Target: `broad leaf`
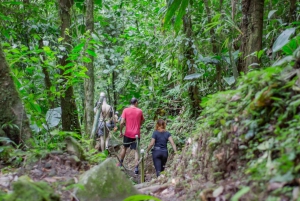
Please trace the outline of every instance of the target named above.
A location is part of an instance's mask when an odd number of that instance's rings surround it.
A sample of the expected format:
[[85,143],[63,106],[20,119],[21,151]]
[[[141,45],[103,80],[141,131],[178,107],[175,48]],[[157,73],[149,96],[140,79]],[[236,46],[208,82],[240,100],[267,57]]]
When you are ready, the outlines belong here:
[[295,28],[290,28],[281,33],[274,43],[272,48],[273,52],[277,52],[278,51],[285,45],[289,42],[289,37],[293,34],[295,33]]
[[250,191],[250,187],[244,187],[236,193],[231,199],[231,201],[239,201],[240,198],[244,195]]
[[295,58],[292,56],[286,56],[288,57],[284,57],[283,59],[277,61],[272,65],[273,67],[276,66],[280,66],[288,62],[290,62]]
[[184,77],[184,80],[191,80],[200,78],[203,74],[204,73],[199,74],[201,73],[193,73],[195,74],[191,74]]
[[270,19],[277,10],[271,10],[268,15],[268,19]]
[[185,14],[186,9],[189,3],[189,1],[188,0],[184,0],[184,2],[183,0],[180,7],[175,21],[174,28],[177,33],[179,32],[182,24],[182,19]]
[[234,76],[230,76],[232,77],[223,77],[223,78],[228,85],[231,85],[235,83],[235,79]]
[[46,120],[49,128],[50,128],[54,127],[58,125],[61,119],[61,108],[59,107],[55,108],[54,108],[47,111],[46,116]]
[[148,200],[159,201],[161,200],[157,198],[149,195],[133,195],[135,196],[126,197],[128,198],[124,199],[124,201],[135,201]]
[[172,18],[175,14],[178,9],[179,9],[182,2],[182,1],[186,1],[184,0],[169,0],[168,5],[168,6],[164,19],[164,25],[166,26],[170,24]]

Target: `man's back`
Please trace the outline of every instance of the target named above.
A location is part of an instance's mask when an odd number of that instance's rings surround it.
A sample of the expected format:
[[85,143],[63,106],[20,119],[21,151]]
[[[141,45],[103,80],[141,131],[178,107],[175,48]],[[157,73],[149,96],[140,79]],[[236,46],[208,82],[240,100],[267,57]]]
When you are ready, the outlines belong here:
[[144,119],[143,115],[142,110],[136,107],[130,107],[123,110],[122,118],[124,118],[126,122],[126,126],[125,135],[126,136],[130,138],[135,138],[135,135],[138,135],[140,138],[140,131],[141,123]]

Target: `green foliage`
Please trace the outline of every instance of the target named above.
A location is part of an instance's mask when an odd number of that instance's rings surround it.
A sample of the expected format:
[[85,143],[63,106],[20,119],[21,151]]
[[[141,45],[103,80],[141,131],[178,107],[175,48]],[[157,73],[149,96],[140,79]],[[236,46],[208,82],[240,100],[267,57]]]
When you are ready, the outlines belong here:
[[[168,120],[167,128],[180,148],[193,132],[196,121],[201,135],[194,137],[201,141],[207,139],[207,150],[202,150],[202,156],[212,162],[213,167],[219,159],[225,163],[218,166],[215,175],[223,175],[235,149],[230,146],[237,145],[242,163],[247,163],[247,171],[253,179],[273,181],[287,181],[299,176],[297,136],[299,117],[299,95],[298,76],[291,68],[299,54],[299,12],[295,12],[294,22],[290,20],[290,1],[267,0],[265,4],[263,43],[263,49],[248,55],[258,57],[261,61],[260,66],[274,66],[252,71],[237,81],[237,75],[233,75],[241,54],[240,49],[242,32],[239,26],[243,18],[241,4],[233,5],[235,1],[169,0],[138,0],[125,2],[121,0],[95,0],[94,22],[95,27],[93,32],[85,30],[85,6],[83,0],[77,0],[70,11],[72,17],[70,30],[66,31],[67,36],[72,38],[71,44],[63,44],[64,39],[59,37],[60,28],[59,15],[56,1],[30,1],[29,5],[22,2],[8,1],[0,3],[0,30],[7,61],[11,68],[11,74],[22,99],[34,133],[31,140],[32,149],[26,160],[30,160],[44,155],[51,150],[63,149],[65,145],[64,140],[68,135],[79,139],[87,153],[87,158],[93,163],[97,163],[107,157],[107,153],[101,154],[88,148],[89,142],[73,133],[61,132],[60,118],[52,125],[46,113],[60,106],[60,98],[70,86],[74,86],[79,118],[84,122],[84,102],[83,81],[88,78],[85,64],[91,62],[90,56],[94,56],[96,95],[100,90],[107,93],[109,103],[121,112],[128,105],[128,101],[133,97],[139,98],[139,106],[143,109],[146,121],[143,127],[142,145],[149,143],[156,119],[161,118]],[[201,105],[202,113],[197,120],[190,118],[194,108],[190,104],[192,86],[197,86],[195,94],[202,98]],[[8,160],[16,157],[18,162],[24,158],[24,152],[16,153],[7,146],[0,148],[0,152]],[[16,125],[8,122],[0,126],[10,129],[18,129]],[[68,64],[64,66],[59,65],[59,59],[67,55]],[[223,157],[215,157],[223,150],[227,151]],[[196,167],[203,162],[201,158],[197,164],[193,162],[189,163]],[[45,85],[47,72],[50,80],[49,86]],[[182,21],[191,18],[191,25]],[[66,51],[66,45],[71,47],[70,51]],[[295,9],[299,11],[299,2]],[[187,30],[191,32],[189,37]]]
[[9,194],[5,200],[9,201],[30,200],[43,201],[41,200],[50,201],[56,201],[60,200],[59,196],[53,193],[53,191],[49,185],[45,182],[33,182],[28,176],[24,176],[19,178],[19,180],[13,183],[13,189],[14,189],[13,193]]
[[135,196],[131,196],[123,200],[126,201],[145,201],[149,200],[160,201],[160,199],[154,197],[149,195],[133,195]]
[[[199,117],[198,132],[196,132],[194,138],[200,141],[204,141],[200,152],[195,154],[201,158],[200,167],[207,159],[212,169],[210,173],[214,179],[218,179],[216,172],[224,176],[231,171],[228,167],[231,167],[236,170],[243,170],[251,181],[286,183],[291,182],[300,176],[300,169],[298,164],[300,153],[298,143],[300,139],[298,133],[300,120],[299,113],[299,78],[295,63],[300,60],[297,56],[300,49],[296,49],[287,56],[293,58],[279,66],[266,68],[252,71],[240,78],[235,89],[217,93],[204,98],[201,105],[204,109]],[[246,193],[249,192],[250,187],[244,187],[232,197],[232,200],[237,200]],[[244,168],[236,166],[238,164],[245,164]],[[282,189],[279,194],[285,193]],[[292,196],[289,191],[288,196]],[[262,187],[256,187],[262,190]],[[290,67],[295,65],[295,68]]]
[[250,187],[244,187],[240,189],[231,199],[231,201],[238,201],[242,196],[250,191]]
[[94,149],[90,149],[90,147],[92,139],[81,139],[81,144],[85,151],[84,155],[85,155],[87,161],[92,164],[98,164],[106,159],[107,159],[108,155],[108,151],[106,150],[103,152],[99,152],[98,150]]
[[182,19],[183,17],[186,13],[186,8],[187,8],[189,4],[189,0],[169,0],[167,5],[165,9],[164,21],[164,26],[166,27],[170,26],[173,17],[175,18],[174,23],[174,28],[176,32],[179,32],[182,24]]

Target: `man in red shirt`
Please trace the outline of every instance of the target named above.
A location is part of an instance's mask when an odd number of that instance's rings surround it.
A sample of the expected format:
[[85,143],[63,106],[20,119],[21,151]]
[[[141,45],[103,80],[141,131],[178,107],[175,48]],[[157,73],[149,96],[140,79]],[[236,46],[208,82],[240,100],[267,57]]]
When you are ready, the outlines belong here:
[[[140,140],[140,128],[143,123],[144,123],[145,119],[144,119],[142,110],[138,108],[138,101],[136,98],[132,98],[130,102],[131,106],[123,110],[122,117],[121,115],[122,119],[120,125],[120,137],[123,137],[124,148],[121,150],[120,157],[120,162],[119,166],[122,166],[123,161],[125,157],[127,148],[129,147],[134,150],[135,150],[135,159],[136,165],[135,170],[135,174],[138,174],[138,153],[136,149],[136,137],[134,136],[138,135],[138,140]],[[124,125],[126,126],[125,132],[123,135],[123,129]]]

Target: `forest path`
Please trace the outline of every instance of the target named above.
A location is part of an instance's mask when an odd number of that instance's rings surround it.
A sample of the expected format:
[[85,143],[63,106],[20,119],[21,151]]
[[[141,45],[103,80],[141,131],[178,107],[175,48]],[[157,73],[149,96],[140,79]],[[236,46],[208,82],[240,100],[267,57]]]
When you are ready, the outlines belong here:
[[[78,161],[75,156],[62,152],[54,152],[56,151],[50,153],[45,157],[34,162],[27,163],[31,165],[27,165],[14,169],[9,166],[5,167],[2,165],[0,175],[0,190],[6,192],[10,192],[13,190],[12,185],[13,182],[18,180],[22,176],[27,175],[35,182],[43,181],[48,183],[60,197],[62,201],[76,200],[75,196],[72,192],[72,188],[78,181],[80,175],[91,168],[93,166],[84,161]],[[160,180],[156,176],[151,154],[145,158],[145,183],[141,183],[141,175],[135,175],[133,171],[135,166],[134,157],[134,151],[129,149],[124,160],[124,164],[125,168],[122,168],[122,170],[137,188],[141,193],[155,196],[164,201],[174,200],[174,198],[170,199],[166,192],[166,188],[158,188]],[[109,157],[117,158],[113,154]],[[169,160],[169,164],[172,160]]]
[[12,185],[13,182],[18,180],[18,178],[22,176],[27,175],[35,182],[43,181],[48,183],[52,188],[60,197],[62,201],[68,201],[73,200],[74,197],[72,193],[72,186],[78,182],[79,175],[90,168],[90,165],[85,161],[79,161],[74,155],[70,155],[66,153],[54,151],[50,153],[45,157],[37,161],[23,164],[28,164],[30,165],[25,165],[18,168],[14,169],[9,166],[5,167],[1,167],[0,180],[0,189],[5,192],[10,192],[13,190]]

